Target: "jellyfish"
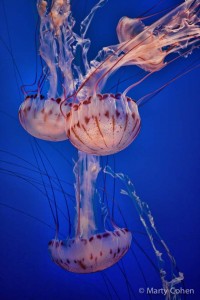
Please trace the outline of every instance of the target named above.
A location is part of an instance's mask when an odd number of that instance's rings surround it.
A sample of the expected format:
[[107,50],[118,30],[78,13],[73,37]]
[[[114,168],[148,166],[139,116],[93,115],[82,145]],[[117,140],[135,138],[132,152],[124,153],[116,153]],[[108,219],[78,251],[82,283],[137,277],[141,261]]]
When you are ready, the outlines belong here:
[[[115,230],[111,233],[106,231],[105,226],[101,226],[102,232],[98,230],[98,226],[95,222],[94,208],[92,204],[94,196],[94,186],[99,170],[98,160],[92,156],[84,156],[83,151],[89,155],[110,155],[125,149],[137,136],[140,130],[141,122],[137,102],[126,96],[129,90],[143,81],[153,73],[160,70],[172,61],[165,63],[165,58],[172,53],[178,53],[182,50],[190,48],[190,53],[198,44],[198,39],[200,35],[199,20],[199,2],[189,0],[180,5],[151,25],[146,27],[140,19],[122,18],[117,25],[118,45],[109,46],[100,51],[95,59],[89,63],[87,58],[90,42],[85,36],[95,12],[105,4],[106,0],[100,0],[82,22],[80,28],[80,36],[74,32],[75,21],[71,12],[70,1],[62,0],[55,0],[50,8],[45,0],[38,0],[37,5],[40,21],[40,55],[46,64],[43,74],[38,84],[37,94],[27,95],[19,110],[19,118],[22,125],[31,135],[45,140],[60,141],[68,138],[75,147],[79,149],[79,160],[75,168],[76,182],[76,203],[77,213],[75,234],[66,241],[58,240],[57,236],[50,242],[49,247],[52,258],[57,264],[70,271],[87,273],[102,270],[116,263],[127,251],[130,246],[131,236],[129,232],[124,229]],[[135,65],[149,72],[140,81],[133,84],[122,93],[114,94],[103,94],[102,90],[108,79],[118,68],[129,65]],[[43,83],[47,78],[47,98],[42,93],[44,89]],[[76,57],[81,49],[82,61],[77,64]],[[101,249],[97,254],[96,249]]]
[[[164,61],[166,54],[155,68],[152,57],[146,55],[150,53],[151,47],[147,41],[141,41],[145,49],[145,55],[134,61],[133,40],[146,29],[142,23],[138,23],[126,18],[121,20],[118,26],[118,34],[120,45],[107,47],[104,58],[100,52],[98,58],[88,65],[85,58],[88,48],[88,41],[83,36],[77,36],[73,31],[74,21],[71,15],[69,1],[54,1],[50,14],[46,12],[46,1],[40,1],[38,7],[41,18],[43,22],[40,53],[47,65],[44,69],[44,74],[39,82],[36,94],[25,94],[25,101],[21,106],[19,112],[20,121],[25,130],[35,137],[46,140],[55,141],[69,139],[76,147],[91,154],[104,155],[111,154],[126,148],[136,137],[140,128],[140,119],[137,103],[124,93],[112,94],[103,94],[102,90],[109,76],[121,66],[132,64],[137,65],[151,74],[165,66]],[[82,157],[77,164],[75,169],[77,198],[77,217],[75,221],[75,234],[66,239],[60,240],[57,235],[49,244],[49,251],[54,262],[66,270],[79,273],[95,272],[109,267],[120,261],[130,247],[131,234],[126,227],[119,228],[115,225],[112,230],[106,230],[103,221],[99,229],[94,220],[96,215],[91,207],[95,192],[87,198],[81,197],[88,190],[85,185],[82,191],[82,185],[85,180],[94,188],[95,181],[99,171],[99,164],[87,165],[88,161],[96,159],[91,156],[84,157],[84,154],[80,154]],[[81,46],[84,65],[83,69],[71,62],[72,73],[68,68],[70,63],[64,64],[70,55],[73,62],[76,56],[75,50]],[[87,124],[87,132],[94,130],[95,135],[92,144],[90,138],[80,133],[84,140],[82,144],[73,132],[73,128],[84,130]],[[98,242],[90,249],[97,259],[94,263],[89,260],[87,247],[85,241],[91,240]],[[152,33],[151,29],[146,31],[146,37],[153,40],[157,38],[157,34]],[[96,7],[82,25],[87,29]],[[70,45],[74,50],[63,55],[60,45],[64,45],[64,51]],[[198,36],[194,34],[190,44],[194,50]],[[43,96],[44,90],[44,81],[48,86],[47,97]],[[180,51],[179,46],[174,44],[171,50]],[[81,214],[82,205],[86,205],[88,209]],[[50,47],[41,47],[53,40]],[[198,12],[198,4],[195,0],[195,12]],[[183,6],[181,11],[187,13],[186,6]],[[111,244],[113,253],[107,252]],[[94,113],[97,113],[95,123],[93,123]],[[120,253],[117,244],[124,250]],[[127,27],[131,34],[126,36]],[[56,51],[49,57],[50,50]],[[100,246],[101,251],[99,253],[95,250]],[[134,30],[130,30],[129,25],[130,23]],[[99,130],[95,133],[94,126]],[[135,43],[140,44],[140,38]],[[191,36],[186,35],[189,41]],[[184,43],[183,49],[188,46]],[[47,38],[48,33],[52,39]],[[158,42],[153,42],[155,47]],[[198,23],[194,16],[194,22]],[[78,214],[78,208],[80,208],[80,214]],[[106,64],[110,63],[105,70]],[[80,227],[77,226],[80,220]],[[89,226],[93,225],[92,230]],[[65,35],[66,31],[69,36]]]
[[[170,62],[165,62],[165,58],[172,53],[177,53],[186,49],[190,48],[189,53],[198,45],[200,33],[199,22],[199,7],[200,5],[198,1],[189,0],[179,6],[151,25],[146,27],[140,19],[132,19],[125,17],[120,20],[117,27],[117,33],[120,44],[103,49],[99,54],[95,60],[90,63],[92,67],[85,79],[73,97],[75,104],[71,106],[71,110],[66,115],[66,125],[67,135],[72,144],[80,150],[93,154],[100,155],[109,155],[120,151],[128,146],[137,137],[140,127],[140,118],[138,110],[138,103],[125,95],[130,91],[130,89],[139,84],[155,72],[162,69],[174,60],[173,58]],[[121,94],[114,95],[101,93],[105,83],[111,74],[121,67],[128,65],[136,65],[149,73],[141,80],[133,84],[129,87]],[[85,99],[80,102],[79,94],[86,94]],[[68,104],[65,101],[63,108]]]
[[60,113],[60,108],[59,104],[62,98],[56,98],[58,99],[50,98],[45,101],[43,95],[31,95],[27,96],[25,100],[20,107],[19,112],[19,118],[20,122],[25,130],[33,136],[45,140],[58,141],[62,141],[67,139],[65,128],[65,121],[61,112]]
[[[117,33],[119,44],[103,48],[93,61],[88,62],[87,53],[91,42],[85,37],[90,24],[96,10],[106,4],[105,0],[99,1],[86,18],[81,23],[79,36],[74,30],[75,21],[71,12],[70,1],[54,1],[50,9],[45,0],[38,0],[37,5],[41,21],[40,28],[40,54],[48,67],[45,74],[49,82],[49,88],[46,99],[41,93],[44,84],[39,83],[37,94],[28,97],[19,109],[20,122],[25,129],[34,136],[48,140],[58,141],[69,138],[73,145],[81,151],[97,155],[109,155],[123,150],[134,141],[140,130],[141,123],[138,108],[139,103],[126,95],[132,88],[141,83],[152,74],[162,69],[177,58],[174,58],[170,61],[165,61],[166,57],[173,53],[178,53],[178,57],[192,52],[198,45],[200,33],[199,22],[199,2],[191,0],[186,1],[149,26],[145,26],[140,17],[134,20],[124,16],[117,25]],[[147,72],[143,79],[134,83],[122,93],[115,94],[106,94],[102,93],[105,83],[112,74],[122,66],[134,65],[139,67]],[[82,62],[77,64],[76,58],[81,48]]]
[[[75,189],[77,194],[76,203],[79,207],[76,207],[77,214],[75,219],[78,219],[78,211],[80,216],[80,222],[74,222],[74,232],[75,238],[68,235],[67,239],[58,240],[58,232],[56,228],[56,238],[50,241],[48,246],[51,257],[54,263],[63,269],[75,273],[92,273],[105,270],[113,264],[119,263],[120,259],[124,256],[130,247],[131,240],[133,235],[134,244],[132,250],[141,246],[135,238],[136,231],[127,230],[127,226],[119,228],[112,220],[112,225],[115,230],[109,230],[103,231],[108,213],[107,208],[103,207],[101,200],[98,196],[97,188],[94,184],[100,171],[99,161],[98,157],[79,152],[79,157],[74,168],[76,179]],[[156,270],[156,274],[160,274],[162,286],[170,297],[170,289],[182,284],[184,276],[177,268],[175,260],[163,239],[159,234],[156,228],[153,216],[147,204],[138,197],[132,182],[128,176],[121,173],[116,173],[107,165],[103,172],[120,181],[126,186],[121,190],[121,194],[129,197],[137,212],[142,225],[145,229],[147,238],[149,238],[149,243],[158,262],[157,268],[153,265]],[[20,178],[32,184],[36,183],[34,178],[15,170],[14,166],[10,169],[4,169],[4,174],[13,176],[17,175]],[[120,272],[127,282],[127,290],[133,281],[133,285],[141,271],[140,269],[138,274],[135,269],[138,266],[134,264],[134,272],[131,276],[131,281],[126,276],[126,271],[120,269],[120,265],[118,265]],[[50,177],[56,188],[58,182],[49,174],[45,172],[46,167],[40,170],[31,163],[26,162],[26,165],[30,167],[32,172],[38,170],[41,175]],[[95,206],[98,202],[101,213],[95,215],[85,198],[93,196],[91,204]],[[33,216],[28,215],[28,217],[32,217],[35,221],[39,221],[42,225],[46,225],[52,229],[50,225]],[[7,203],[0,202],[1,207],[12,209]],[[21,212],[26,218],[27,214],[22,211],[13,208],[17,213]],[[171,266],[168,275],[168,262],[165,257],[166,255]],[[89,192],[86,193],[85,185],[90,186]],[[148,263],[149,256],[145,252],[145,259]],[[83,170],[85,171],[83,180],[81,180]],[[96,192],[97,200],[95,203],[94,195]],[[128,268],[134,263],[129,261]],[[88,239],[88,232],[93,232]],[[38,191],[41,191],[39,187],[38,184]],[[57,208],[60,210],[60,204]],[[133,219],[131,223],[136,222]],[[23,158],[17,157],[21,160]],[[82,188],[80,184],[82,181]]]
[[[49,13],[48,8],[47,1],[42,0],[38,0],[37,3],[38,12],[40,17],[40,47],[39,52],[41,57],[45,63],[44,72],[39,81],[37,90],[34,94],[27,91],[23,88],[25,100],[21,105],[19,109],[19,119],[21,124],[26,131],[33,136],[42,139],[52,141],[62,141],[67,139],[65,127],[65,119],[60,109],[60,103],[64,101],[67,97],[75,92],[77,86],[82,80],[83,72],[87,71],[88,65],[86,54],[89,48],[89,40],[84,38],[92,18],[95,12],[98,8],[103,6],[106,1],[102,0],[94,7],[88,16],[81,24],[81,36],[77,35],[73,30],[75,23],[71,13],[71,8],[70,1],[66,0],[61,1],[57,0],[53,2]],[[83,71],[74,62],[75,57],[81,46],[82,52],[82,56],[84,67]],[[44,83],[48,77],[46,96],[42,94]]]
[[130,247],[132,236],[130,231],[126,228],[120,228],[115,225],[113,231],[109,231],[105,229],[106,225],[106,216],[101,203],[100,209],[101,219],[99,223],[97,221],[98,219],[94,212],[98,209],[94,209],[95,183],[100,170],[99,161],[97,157],[86,154],[82,152],[79,152],[79,158],[74,168],[74,172],[76,177],[76,182],[75,186],[76,192],[76,208],[77,216],[75,219],[75,234],[73,238],[69,238],[65,241],[56,239],[49,241],[49,250],[53,261],[61,267],[69,271],[77,273],[89,273],[103,270],[111,266],[119,261],[123,257]]

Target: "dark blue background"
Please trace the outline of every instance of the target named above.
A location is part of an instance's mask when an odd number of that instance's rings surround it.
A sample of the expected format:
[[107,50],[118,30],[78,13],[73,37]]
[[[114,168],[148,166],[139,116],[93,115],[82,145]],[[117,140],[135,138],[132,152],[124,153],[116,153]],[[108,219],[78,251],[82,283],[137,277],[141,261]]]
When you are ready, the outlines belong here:
[[[52,263],[48,255],[47,242],[54,237],[54,231],[34,218],[41,220],[54,226],[46,198],[33,185],[27,182],[31,177],[37,180],[36,186],[42,188],[40,175],[29,170],[35,168],[21,159],[23,159],[36,166],[36,163],[31,146],[32,140],[19,124],[17,116],[19,106],[23,99],[19,89],[21,83],[18,72],[20,72],[23,82],[28,84],[33,82],[36,72],[39,68],[36,64],[37,46],[34,40],[37,18],[35,1],[0,1],[0,131],[0,150],[6,151],[1,153],[0,230],[1,237],[0,256],[0,299],[35,299],[89,299],[106,299],[109,295],[101,273],[86,275],[78,275],[65,272]],[[138,194],[150,207],[160,233],[168,245],[185,277],[186,288],[195,289],[195,294],[185,299],[199,299],[199,279],[200,275],[199,254],[199,244],[200,228],[199,224],[200,204],[200,186],[199,182],[200,160],[200,96],[200,70],[196,69],[170,85],[141,108],[142,128],[138,137],[131,146],[115,156],[116,170],[128,174],[134,182]],[[118,20],[124,15],[132,17],[140,15],[147,9],[156,4],[159,0],[149,1],[110,0],[108,4],[96,14],[88,34],[93,43],[89,54],[90,58],[94,58],[96,52],[104,46],[117,43],[115,30]],[[68,142],[53,144],[41,141],[40,144],[46,155],[51,161],[60,178],[72,184],[74,180],[70,164],[77,155],[76,151]],[[188,59],[181,59],[155,75],[146,82],[130,92],[130,97],[137,99],[160,86],[200,57],[197,49]],[[133,256],[129,253],[124,260],[126,274],[135,292],[135,299],[146,299],[147,296],[138,294],[138,287],[145,287],[141,273]],[[150,287],[161,287],[158,275],[139,248],[133,243],[133,248]],[[114,266],[105,273],[112,282],[120,299],[129,299],[124,278],[118,267]],[[118,196],[123,207],[123,214],[133,230],[139,228],[140,222],[136,214],[129,206],[128,199]],[[72,1],[74,14],[78,20],[82,19],[96,1]],[[119,72],[109,80],[107,88],[117,83],[119,78],[128,78],[139,70],[128,68]],[[153,258],[153,254],[147,239],[136,234],[135,238],[140,242],[144,250]],[[183,2],[167,0],[152,12]],[[133,78],[117,87],[122,92],[135,78]],[[65,190],[73,193],[72,186],[65,184]],[[62,196],[57,195],[59,203],[62,207]],[[118,298],[109,285],[109,287],[114,299]],[[23,173],[27,181],[18,176]],[[52,168],[45,162],[50,173]],[[112,185],[107,187],[112,194]],[[163,299],[160,295],[154,299]],[[113,158],[109,158],[112,165]],[[122,222],[119,217],[118,223]]]

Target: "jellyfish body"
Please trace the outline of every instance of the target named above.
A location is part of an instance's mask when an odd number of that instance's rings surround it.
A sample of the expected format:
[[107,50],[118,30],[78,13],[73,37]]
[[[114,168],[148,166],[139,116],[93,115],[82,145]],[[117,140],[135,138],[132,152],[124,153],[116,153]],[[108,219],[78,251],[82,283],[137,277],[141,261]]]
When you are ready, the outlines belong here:
[[72,272],[79,273],[88,273],[100,271],[105,269],[113,265],[121,259],[126,253],[130,247],[132,236],[128,229],[124,228],[116,230],[100,233],[93,235],[87,238],[79,238],[71,239],[64,241],[53,240],[49,242],[49,250],[51,254],[53,260],[56,264],[65,269]]
[[73,104],[70,108],[69,112],[66,115],[66,129],[67,135],[72,144],[80,150],[90,154],[103,155],[109,155],[120,151],[128,146],[138,135],[140,128],[140,118],[137,105],[133,100],[120,94],[115,95],[111,94],[98,94],[88,99],[89,100],[82,101],[78,104]]
[[19,119],[22,126],[27,132],[33,136],[44,140],[55,141],[62,141],[67,139],[67,136],[65,132],[65,120],[60,110],[60,106],[61,98],[44,100],[42,96],[28,96],[24,102],[21,105],[19,109]]
[[[79,151],[79,158],[75,166],[74,171],[76,178],[76,182],[75,186],[76,192],[76,205],[75,232],[73,237],[64,241],[57,238],[57,237],[49,242],[49,249],[52,260],[61,267],[69,271],[77,273],[89,273],[103,270],[113,265],[121,259],[126,253],[130,247],[132,238],[131,232],[126,228],[120,228],[112,223],[113,230],[106,230],[106,224],[108,212],[99,200],[94,207],[94,199],[97,195],[95,186],[97,177],[100,170],[99,160],[97,156],[89,155]],[[96,205],[100,206],[100,218],[96,215],[97,209]]]

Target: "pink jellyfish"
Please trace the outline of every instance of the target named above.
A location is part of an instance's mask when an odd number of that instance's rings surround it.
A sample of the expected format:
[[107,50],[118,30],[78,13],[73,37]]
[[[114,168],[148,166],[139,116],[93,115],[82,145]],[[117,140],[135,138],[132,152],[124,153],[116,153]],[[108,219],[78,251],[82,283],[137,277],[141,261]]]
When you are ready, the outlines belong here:
[[[41,21],[40,28],[40,54],[46,64],[44,74],[39,82],[37,92],[33,95],[26,92],[26,99],[19,109],[19,119],[25,130],[34,136],[46,140],[57,141],[69,139],[75,147],[90,154],[103,155],[115,153],[127,147],[136,137],[140,129],[140,118],[138,110],[138,103],[126,96],[129,90],[144,80],[155,72],[160,70],[168,64],[164,59],[171,53],[177,52],[179,58],[183,49],[191,51],[196,47],[200,37],[199,18],[199,0],[188,0],[183,3],[151,25],[145,26],[141,18],[133,19],[125,17],[120,20],[116,30],[120,44],[112,46],[104,47],[93,61],[88,62],[87,58],[90,42],[85,36],[95,12],[108,1],[100,0],[93,8],[89,14],[82,22],[80,28],[80,35],[74,32],[75,21],[71,13],[70,0],[55,0],[49,8],[46,0],[37,0],[37,6]],[[130,86],[121,94],[114,95],[110,94],[102,94],[102,90],[109,76],[119,68],[127,65],[135,65],[148,72],[144,78]],[[75,64],[75,58],[81,51],[82,57],[81,66]],[[47,97],[42,96],[46,87],[47,91]]]
[[75,219],[75,236],[64,241],[57,238],[57,237],[49,242],[49,250],[53,261],[61,267],[69,271],[77,273],[89,273],[103,270],[111,266],[117,262],[123,257],[130,247],[132,236],[131,232],[126,228],[120,228],[113,224],[114,229],[112,232],[105,229],[105,224],[107,217],[107,212],[102,213],[103,219],[100,225],[96,220],[93,205],[94,197],[97,192],[95,189],[95,184],[100,168],[98,158],[94,156],[88,155],[82,152],[79,152],[79,159],[75,166],[74,171],[76,178],[76,208],[77,216]]
[[[21,124],[26,131],[33,136],[44,140],[57,141],[67,140],[67,137],[65,131],[65,120],[60,110],[60,104],[65,98],[65,91],[61,94],[59,94],[60,82],[59,73],[61,73],[63,80],[62,84],[69,94],[73,92],[73,77],[70,63],[73,58],[67,43],[62,44],[61,33],[61,25],[65,30],[63,30],[64,40],[68,39],[73,26],[70,22],[70,5],[69,1],[54,1],[54,3],[49,14],[46,13],[47,7],[47,1],[39,0],[37,2],[38,11],[41,19],[40,30],[40,55],[46,64],[43,75],[38,85],[38,89],[34,95],[25,92],[25,100],[19,108],[19,119]],[[47,77],[48,79],[48,88],[47,97],[44,97],[42,93],[42,88]],[[58,13],[62,7],[62,16]]]
[[[104,49],[104,59],[97,63],[103,55],[101,51],[92,65],[93,66],[83,82],[73,97],[74,101],[73,105],[65,102],[62,106],[64,108],[69,107],[66,117],[66,129],[67,135],[72,144],[80,150],[91,154],[102,155],[106,155],[118,152],[127,147],[137,136],[140,129],[140,118],[137,103],[126,96],[127,92],[155,72],[160,70],[171,62],[165,62],[165,58],[171,53],[177,52],[178,54],[183,49],[190,49],[190,52],[195,48],[200,36],[199,17],[200,1],[188,0],[154,23],[150,26],[145,26],[140,19],[132,19],[125,17],[120,20],[117,29],[117,33],[120,43],[119,45],[109,47]],[[101,94],[101,91],[108,77],[116,70],[125,65],[137,65],[149,73],[141,80],[135,83],[128,88],[121,94],[114,95],[110,94]],[[80,101],[79,95],[85,95],[84,99]]]
[[65,131],[65,119],[60,111],[60,107],[59,103],[61,102],[61,98],[56,99],[52,98],[45,100],[43,96],[35,94],[37,95],[31,95],[27,97],[20,107],[19,112],[19,119],[21,124],[25,130],[33,136],[44,140],[59,141],[66,140],[67,138]]

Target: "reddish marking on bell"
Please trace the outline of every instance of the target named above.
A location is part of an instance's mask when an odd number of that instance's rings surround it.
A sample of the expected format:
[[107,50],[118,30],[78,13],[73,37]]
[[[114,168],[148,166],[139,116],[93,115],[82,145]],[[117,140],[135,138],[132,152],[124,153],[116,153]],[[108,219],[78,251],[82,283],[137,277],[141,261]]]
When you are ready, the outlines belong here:
[[110,98],[111,97],[115,99],[115,96],[112,94],[110,94]]
[[85,118],[85,123],[88,124],[90,120],[90,118],[86,117]]
[[[141,126],[141,124],[139,124],[139,128],[138,126],[137,130],[135,134],[135,136],[136,138],[140,130]],[[136,125],[138,124],[138,119],[136,122]],[[135,129],[135,128],[134,127],[134,129]],[[135,127],[136,127],[136,126],[135,126]]]
[[26,96],[25,100],[31,99],[31,96],[27,95],[29,96]]
[[127,127],[128,121],[128,115],[126,112],[126,115],[124,116],[126,116],[124,129],[123,132],[122,136],[119,142],[119,144],[120,144],[122,140]]
[[48,114],[51,115],[53,112],[51,109]]
[[87,105],[91,103],[91,96],[88,100],[84,100],[82,103],[85,105]]
[[91,261],[93,258],[93,256],[91,252],[90,259]]
[[56,103],[60,104],[61,100],[61,98],[57,98],[56,101]]
[[133,101],[132,100],[132,99],[128,97],[127,98],[127,102]]
[[102,97],[103,101],[105,99],[109,96],[108,94],[104,94]]
[[[26,108],[25,108],[22,110],[25,115],[27,114]],[[21,109],[19,112],[20,118],[21,116]]]
[[77,127],[81,128],[80,127],[80,125],[79,120],[77,124],[76,123]]
[[130,231],[126,228],[123,229],[127,232],[128,232]]
[[106,111],[105,116],[109,118],[109,111]]
[[66,116],[66,118],[69,118],[71,114],[71,112],[69,112]]
[[78,109],[78,105],[77,104],[73,105],[74,112],[75,111],[79,110]]
[[110,249],[110,253],[111,255],[113,251],[111,250],[113,249]]
[[107,237],[110,236],[110,233],[105,233],[104,232],[103,237]]
[[90,237],[89,242],[91,242],[94,238],[95,237]]
[[112,118],[112,122],[113,132],[114,134],[115,128],[115,119],[113,115]]
[[104,255],[103,254],[101,250],[100,252],[100,256]]
[[81,268],[85,270],[86,269],[86,265],[85,265],[80,261],[78,261],[78,265],[79,264]]
[[132,118],[135,119],[135,113],[132,113]]
[[30,105],[27,109],[27,111],[30,111],[31,107]]
[[100,235],[101,234],[97,235],[97,239],[101,239],[103,237]]
[[67,135],[68,139],[70,136],[70,130],[68,128]]
[[95,117],[96,124],[100,134],[103,140],[106,147],[108,147],[106,143],[103,135],[100,128],[99,122],[97,117]]
[[103,97],[101,94],[97,94],[97,99],[98,97],[100,101],[101,99],[102,101]]
[[[74,128],[71,128],[71,130],[75,136],[79,141],[80,142],[85,145],[84,143],[79,136],[75,131]],[[71,132],[70,133],[71,135]]]
[[41,111],[42,115],[44,112],[44,107]]
[[117,118],[120,116],[120,112],[117,110],[116,109],[116,114]]
[[120,235],[120,234],[117,230],[116,233],[119,237]]

